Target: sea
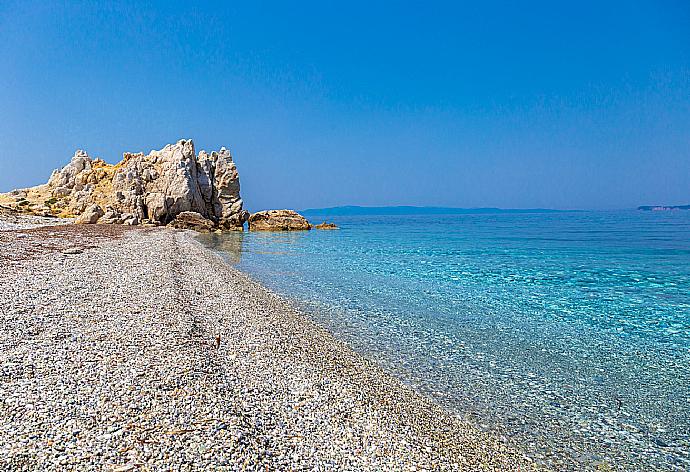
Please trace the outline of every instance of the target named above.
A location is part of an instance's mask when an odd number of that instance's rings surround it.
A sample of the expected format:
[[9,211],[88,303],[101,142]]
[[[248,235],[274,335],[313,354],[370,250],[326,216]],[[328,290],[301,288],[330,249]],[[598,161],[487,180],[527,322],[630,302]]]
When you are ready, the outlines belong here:
[[336,222],[340,230],[273,233],[204,234],[200,240],[254,279],[292,301],[296,307],[360,353],[378,363],[391,374],[460,417],[513,443],[538,463],[561,469],[634,470],[690,470],[690,211],[633,211],[501,212],[419,215],[321,215],[313,220]]

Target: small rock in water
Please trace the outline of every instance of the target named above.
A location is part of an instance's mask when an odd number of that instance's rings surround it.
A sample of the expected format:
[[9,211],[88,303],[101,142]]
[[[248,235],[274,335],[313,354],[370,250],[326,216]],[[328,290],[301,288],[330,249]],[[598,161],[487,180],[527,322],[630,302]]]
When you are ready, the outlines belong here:
[[64,249],[63,254],[70,255],[79,254],[83,253],[83,249],[75,247],[71,247],[73,248]]
[[658,446],[661,447],[670,447],[670,445],[666,442],[663,440],[659,438],[654,438],[653,442]]
[[317,229],[326,230],[332,230],[339,229],[337,225],[333,223],[326,222],[324,221],[323,223],[315,225],[316,230]]

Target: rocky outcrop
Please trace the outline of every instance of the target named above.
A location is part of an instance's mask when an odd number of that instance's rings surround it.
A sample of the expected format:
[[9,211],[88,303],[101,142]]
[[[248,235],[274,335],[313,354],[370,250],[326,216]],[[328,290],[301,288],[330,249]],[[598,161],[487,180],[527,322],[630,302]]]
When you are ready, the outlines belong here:
[[215,225],[212,221],[204,217],[200,213],[188,211],[177,214],[176,218],[168,225],[180,229],[190,229],[201,232],[209,232],[213,230]]
[[307,220],[303,216],[292,210],[267,210],[251,214],[248,221],[249,231],[283,231],[310,230],[311,226]]
[[92,159],[86,152],[79,150],[65,167],[53,172],[47,184],[27,189],[14,191],[1,197],[0,202],[26,213],[77,216],[90,213],[79,220],[92,223],[94,213],[89,210],[96,204],[102,213],[97,222],[112,224],[129,224],[152,223],[158,225],[168,224],[183,212],[194,212],[211,221],[214,227],[229,230],[241,230],[250,213],[243,210],[238,172],[229,151],[225,148],[209,153],[201,151],[196,155],[192,140],[182,140],[146,155],[142,153],[124,153],[121,163],[110,165],[99,159]]
[[335,230],[339,229],[337,225],[333,223],[323,222],[323,223],[315,225],[314,228],[321,230]]

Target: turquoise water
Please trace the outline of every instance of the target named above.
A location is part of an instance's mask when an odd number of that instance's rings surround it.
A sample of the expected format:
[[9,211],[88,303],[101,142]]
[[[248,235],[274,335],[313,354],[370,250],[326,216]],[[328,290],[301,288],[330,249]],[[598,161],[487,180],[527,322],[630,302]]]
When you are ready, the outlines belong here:
[[269,288],[287,296],[329,330],[409,384],[461,416],[520,445],[537,462],[573,469],[605,466],[630,470],[690,470],[690,212],[645,212],[631,211],[464,215],[332,217],[342,230],[293,233],[252,233],[204,236],[204,241]]

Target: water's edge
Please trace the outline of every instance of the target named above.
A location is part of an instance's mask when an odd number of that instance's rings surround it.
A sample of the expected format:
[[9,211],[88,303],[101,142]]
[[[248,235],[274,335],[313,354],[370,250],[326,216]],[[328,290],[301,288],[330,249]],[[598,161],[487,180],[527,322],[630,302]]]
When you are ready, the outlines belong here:
[[[609,225],[615,237],[588,236],[580,244],[582,225],[574,227],[575,244],[548,235],[548,223],[530,221],[529,234],[538,223],[537,242],[518,238],[520,230],[504,225],[506,236],[495,242],[504,220],[489,217],[489,235],[460,221],[460,232],[436,233],[402,221],[394,228],[371,225],[369,221],[330,233],[211,236],[200,238],[206,246],[222,254],[228,262],[280,296],[355,350],[445,409],[486,430],[496,431],[539,462],[574,469],[602,466],[615,469],[682,470],[689,464],[688,403],[690,386],[687,317],[690,301],[682,290],[690,285],[684,261],[690,260],[690,249],[685,238],[690,225],[681,220],[680,239],[667,236],[668,228],[659,226],[643,244],[629,236],[648,231],[635,218],[630,230],[615,221]],[[538,217],[544,219],[600,218],[584,215]]]
[[[241,273],[252,282],[260,285],[274,296],[282,300],[296,312],[300,314],[323,329],[336,339],[342,341],[357,354],[380,367],[384,372],[432,403],[440,407],[450,415],[468,423],[478,431],[489,432],[496,435],[508,447],[518,451],[535,463],[547,467],[555,465],[570,468],[575,467],[579,470],[585,470],[581,467],[586,465],[569,457],[563,457],[555,450],[546,456],[542,454],[530,454],[525,445],[509,435],[503,425],[482,423],[479,417],[469,410],[460,408],[456,405],[449,404],[435,394],[434,389],[414,381],[409,377],[403,375],[390,364],[370,352],[357,349],[353,343],[343,338],[326,323],[324,314],[328,309],[321,310],[288,294],[277,292],[255,277],[252,273],[237,267],[231,255],[208,246],[207,242],[203,241],[203,235],[196,235],[196,240],[220,257],[229,265]],[[549,449],[549,444],[541,444],[540,448],[544,451]],[[600,464],[589,464],[596,467]]]

